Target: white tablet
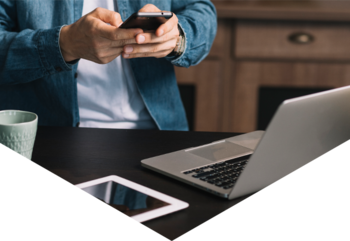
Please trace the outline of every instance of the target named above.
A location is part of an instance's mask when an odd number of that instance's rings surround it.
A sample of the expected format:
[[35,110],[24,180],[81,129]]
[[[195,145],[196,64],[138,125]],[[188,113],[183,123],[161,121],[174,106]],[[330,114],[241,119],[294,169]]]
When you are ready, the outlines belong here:
[[142,222],[162,216],[188,207],[189,204],[169,196],[143,186],[120,177],[113,175],[97,179],[76,185],[78,187],[127,215],[136,220]]

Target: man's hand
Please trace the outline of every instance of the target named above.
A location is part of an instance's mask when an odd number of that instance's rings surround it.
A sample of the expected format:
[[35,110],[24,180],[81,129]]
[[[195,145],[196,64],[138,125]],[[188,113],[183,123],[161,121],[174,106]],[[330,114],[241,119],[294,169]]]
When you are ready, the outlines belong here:
[[[125,46],[122,56],[127,59],[133,58],[148,57],[152,57],[161,58],[166,56],[172,52],[176,46],[179,36],[178,24],[178,20],[177,16],[173,13],[173,17],[163,24],[153,33],[141,33],[136,36],[136,40],[137,44],[129,44]],[[147,4],[138,12],[161,12],[157,7],[151,4]]]
[[84,16],[74,23],[63,27],[60,34],[60,44],[62,55],[67,63],[76,59],[83,58],[97,63],[104,64],[111,62],[123,52],[123,47],[127,44],[133,44],[137,42],[135,38],[138,34],[143,33],[143,29],[119,29],[118,27],[122,22],[120,15],[116,12],[101,8],[97,8],[92,12]]

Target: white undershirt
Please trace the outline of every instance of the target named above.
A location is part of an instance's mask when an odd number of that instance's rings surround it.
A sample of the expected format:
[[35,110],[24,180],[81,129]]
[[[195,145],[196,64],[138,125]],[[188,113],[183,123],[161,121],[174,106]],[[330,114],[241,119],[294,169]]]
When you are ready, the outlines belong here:
[[[80,127],[114,128],[133,129],[154,129],[156,126],[145,106],[136,86],[134,76],[128,60],[123,59],[120,56],[108,64],[103,65],[82,59],[79,62],[77,72],[78,100],[80,119]],[[114,11],[114,0],[84,0],[83,15],[85,15],[98,7],[109,9]]]

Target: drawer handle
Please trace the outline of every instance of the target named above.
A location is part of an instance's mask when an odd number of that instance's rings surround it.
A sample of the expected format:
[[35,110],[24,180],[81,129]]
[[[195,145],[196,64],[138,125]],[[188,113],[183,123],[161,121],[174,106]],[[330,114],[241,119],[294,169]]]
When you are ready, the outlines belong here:
[[308,44],[313,42],[314,41],[314,37],[310,34],[306,33],[293,33],[288,37],[289,41],[295,44]]

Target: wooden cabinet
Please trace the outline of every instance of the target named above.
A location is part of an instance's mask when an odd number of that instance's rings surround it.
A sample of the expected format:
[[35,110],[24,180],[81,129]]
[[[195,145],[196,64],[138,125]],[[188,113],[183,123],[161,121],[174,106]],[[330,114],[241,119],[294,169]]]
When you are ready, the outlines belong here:
[[178,83],[186,85],[190,84],[195,86],[196,92],[195,104],[194,129],[196,131],[223,131],[223,120],[229,118],[229,114],[224,110],[228,108],[229,100],[224,97],[227,93],[228,89],[225,89],[225,79],[229,79],[231,74],[231,67],[229,63],[231,58],[230,48],[226,47],[231,45],[232,35],[232,22],[219,19],[218,24],[217,36],[216,37],[210,52],[206,59],[196,66],[190,67],[189,69],[176,67],[175,69]]
[[332,5],[319,1],[222,1],[213,1],[217,8],[218,14],[218,32],[210,54],[200,65],[187,69],[175,68],[179,84],[193,84],[196,88],[196,94],[195,131],[203,131],[249,132],[256,129],[258,98],[258,91],[260,86],[283,87],[305,87],[334,88],[350,84],[350,1],[336,2]]
[[302,21],[304,22],[282,21],[276,21],[240,20],[236,22],[236,30],[235,47],[231,49],[235,59],[249,59],[272,60],[289,60],[293,61],[298,60],[331,61],[350,61],[350,50],[349,46],[350,34],[350,27],[349,23],[336,23],[316,22]]

